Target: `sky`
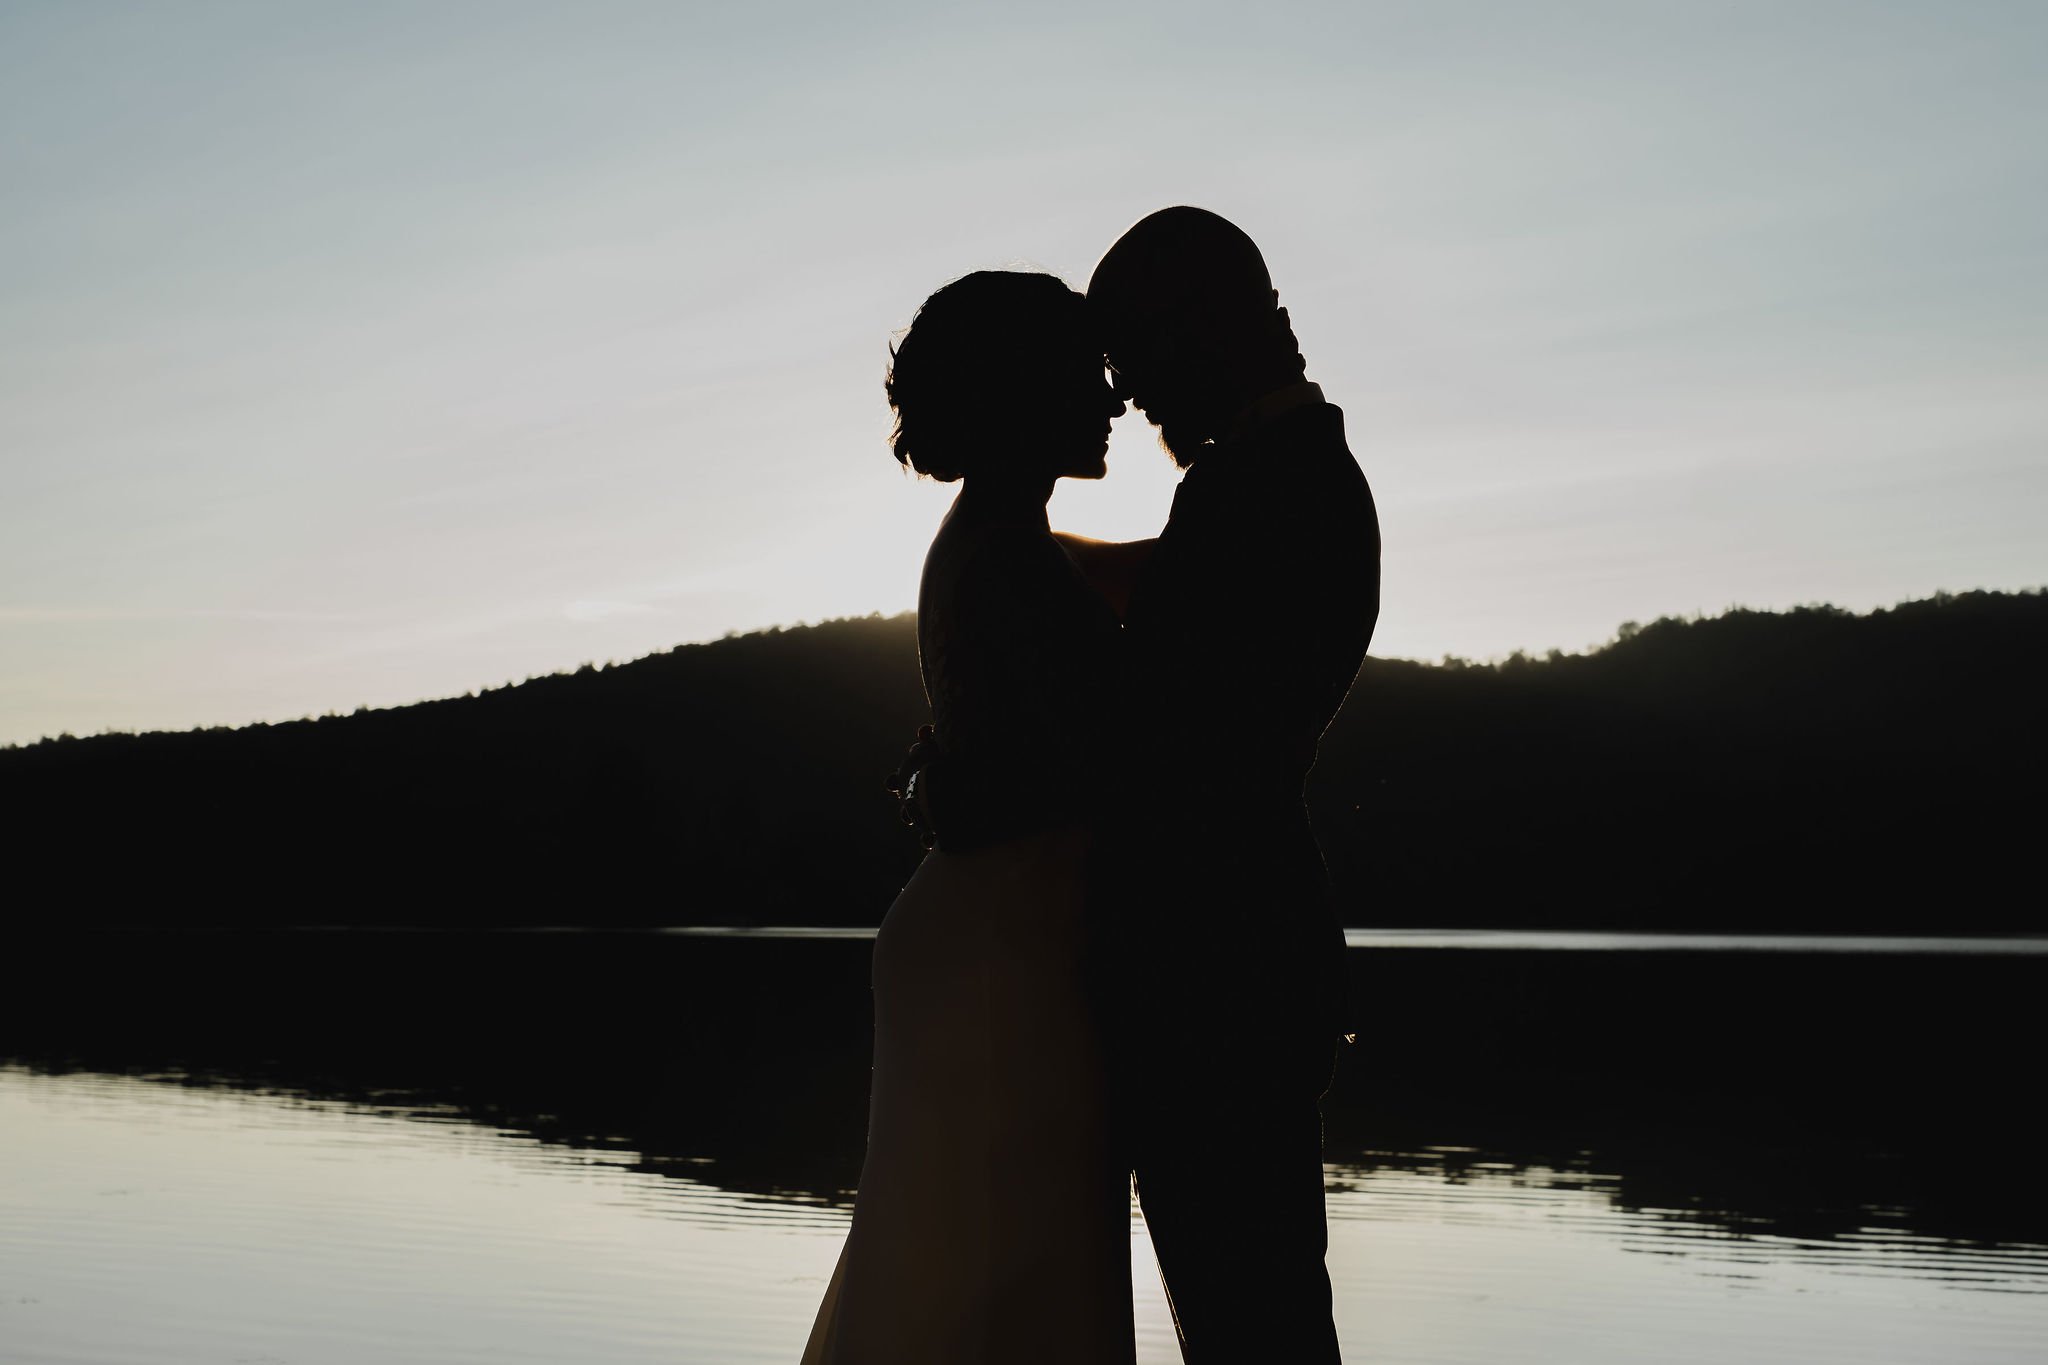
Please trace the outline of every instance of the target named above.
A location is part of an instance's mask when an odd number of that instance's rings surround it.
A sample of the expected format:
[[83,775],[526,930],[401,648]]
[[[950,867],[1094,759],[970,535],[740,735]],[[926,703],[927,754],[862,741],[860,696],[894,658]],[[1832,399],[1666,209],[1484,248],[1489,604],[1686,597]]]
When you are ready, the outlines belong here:
[[[907,479],[886,448],[885,347],[932,289],[974,268],[1042,267],[1079,286],[1117,233],[1156,207],[1191,202],[1225,214],[1253,235],[1378,499],[1386,550],[1377,655],[1478,657],[1598,644],[1626,620],[1825,601],[1861,610],[1943,590],[2048,584],[2048,8],[2036,3],[1573,3],[949,5],[38,3],[0,3],[0,738],[244,723],[411,702],[763,627],[910,608],[925,546],[956,489]],[[1156,533],[1177,477],[1139,414],[1118,421],[1106,481],[1061,485],[1054,524],[1109,539]]]

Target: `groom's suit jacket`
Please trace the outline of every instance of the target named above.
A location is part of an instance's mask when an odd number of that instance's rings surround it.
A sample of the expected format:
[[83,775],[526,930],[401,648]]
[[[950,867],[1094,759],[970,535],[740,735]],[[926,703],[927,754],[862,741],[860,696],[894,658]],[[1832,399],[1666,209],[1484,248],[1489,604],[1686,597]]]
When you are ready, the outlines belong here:
[[1337,1032],[1344,1028],[1342,942],[1302,793],[1320,739],[1362,664],[1378,615],[1380,537],[1371,489],[1345,441],[1341,411],[1305,385],[1292,406],[1203,451],[1185,474],[1153,555],[1133,591],[1125,623],[1138,715],[1134,737],[1138,775],[1117,883],[1129,959],[1125,969],[1142,1013],[1169,1026],[1202,1017],[1236,1028],[1246,1018]]

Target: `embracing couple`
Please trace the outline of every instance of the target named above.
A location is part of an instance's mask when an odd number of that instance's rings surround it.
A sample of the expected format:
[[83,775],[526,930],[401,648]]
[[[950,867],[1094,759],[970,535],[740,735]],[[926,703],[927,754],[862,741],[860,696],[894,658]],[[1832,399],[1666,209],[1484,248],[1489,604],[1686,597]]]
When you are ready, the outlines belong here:
[[[1311,382],[1257,246],[1224,218],[1185,206],[1145,217],[1110,248],[1081,296],[1049,274],[1002,271],[966,275],[928,298],[896,350],[887,383],[897,458],[921,474],[963,484],[926,557],[919,599],[919,648],[935,736],[913,750],[916,809],[936,843],[889,911],[874,949],[875,1046],[868,1143],[853,1222],[803,1357],[807,1365],[972,1365],[1133,1360],[1128,1198],[1134,1177],[1187,1362],[1337,1362],[1326,1268],[1320,1107],[1344,1024],[1342,942],[1302,797],[1318,741],[1359,669],[1378,613],[1379,537],[1373,502],[1334,408]],[[1128,401],[1146,414],[1184,475],[1158,538],[1116,545],[1053,533],[1045,507],[1057,479],[1103,477],[1109,425]]]

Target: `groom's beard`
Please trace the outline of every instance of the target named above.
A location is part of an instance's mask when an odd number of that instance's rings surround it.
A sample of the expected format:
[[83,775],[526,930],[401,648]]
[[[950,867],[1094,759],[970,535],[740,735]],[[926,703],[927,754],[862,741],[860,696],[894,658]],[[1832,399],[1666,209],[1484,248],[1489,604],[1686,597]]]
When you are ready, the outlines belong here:
[[1159,443],[1180,470],[1187,470],[1211,443],[1190,423],[1171,420],[1158,422]]

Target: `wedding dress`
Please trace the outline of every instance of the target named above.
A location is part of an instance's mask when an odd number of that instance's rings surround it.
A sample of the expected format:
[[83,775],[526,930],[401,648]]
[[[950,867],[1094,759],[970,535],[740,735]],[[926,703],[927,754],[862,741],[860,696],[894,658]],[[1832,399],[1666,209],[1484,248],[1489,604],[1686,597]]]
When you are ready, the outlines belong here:
[[920,661],[945,764],[940,848],[927,856],[886,915],[873,954],[875,1042],[867,1151],[850,1232],[813,1327],[803,1365],[1130,1365],[1134,1355],[1130,1270],[1128,1165],[1112,1151],[1100,1024],[1101,944],[1086,893],[1090,801],[1114,769],[1105,728],[1118,714],[1119,622],[1050,534],[1043,518],[983,512],[967,491],[954,505],[927,558],[919,602]]

